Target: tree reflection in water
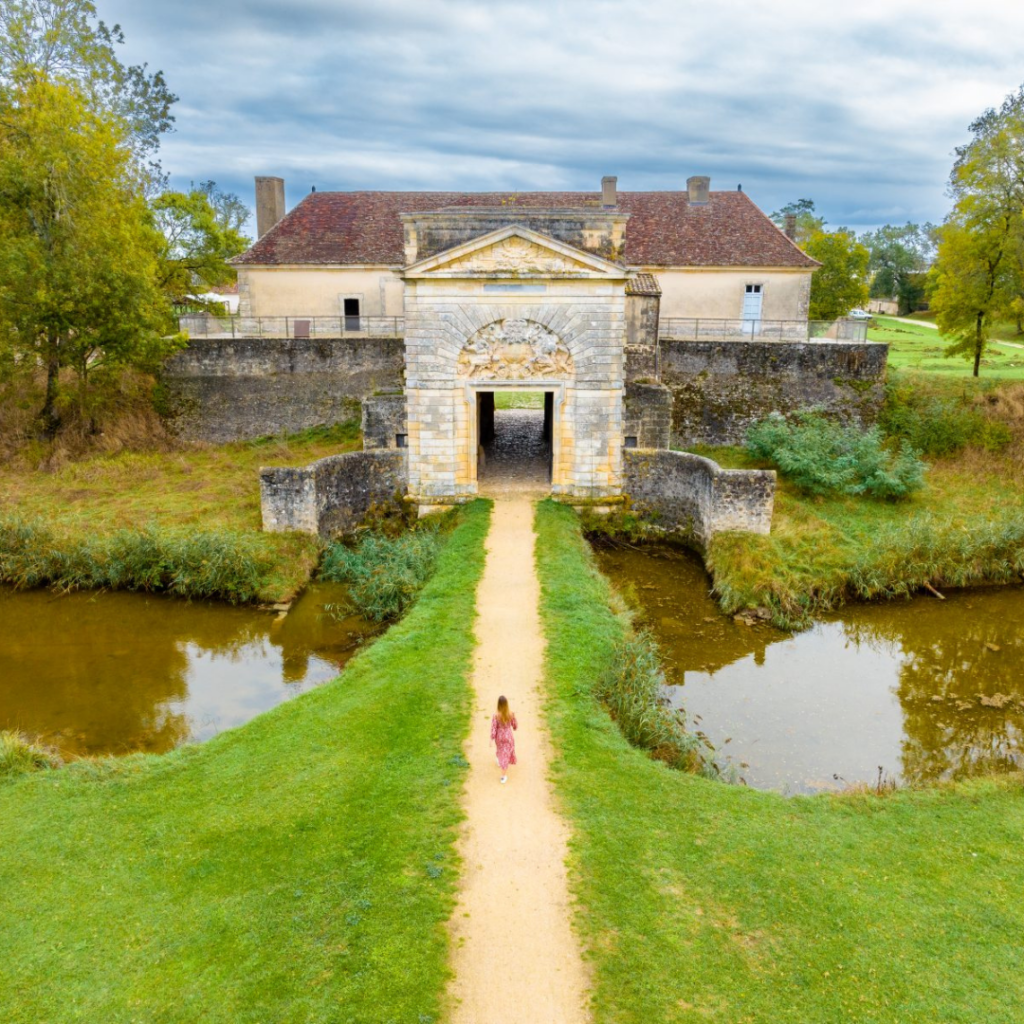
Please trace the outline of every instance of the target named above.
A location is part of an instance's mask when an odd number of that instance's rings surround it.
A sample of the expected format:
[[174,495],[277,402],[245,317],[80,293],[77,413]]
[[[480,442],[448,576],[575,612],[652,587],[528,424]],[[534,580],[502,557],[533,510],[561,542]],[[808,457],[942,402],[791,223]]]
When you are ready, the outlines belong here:
[[799,635],[781,633],[766,625],[746,626],[720,614],[709,592],[710,582],[697,556],[668,547],[612,548],[598,546],[598,562],[629,602],[640,608],[639,622],[654,633],[665,660],[670,699],[685,706],[691,721],[718,745],[731,738],[727,751],[735,762],[749,763],[742,776],[752,785],[795,792],[812,792],[876,779],[879,768],[911,784],[1021,766],[1024,743],[1024,589],[1017,587],[947,593],[945,602],[932,597],[847,607]]
[[945,603],[930,597],[890,604],[847,608],[843,616],[846,633],[854,641],[892,650],[899,661],[899,685],[897,694],[905,720],[901,754],[903,779],[911,783],[963,777],[989,771],[1011,770],[1021,765],[1024,740],[1024,593],[1019,588],[994,589],[948,594]]
[[59,596],[43,591],[19,592],[0,588],[0,729],[18,729],[71,755],[165,751],[191,739],[201,739],[241,723],[305,687],[333,677],[373,628],[358,617],[338,623],[324,617],[322,604],[345,600],[338,588],[314,588],[285,619],[254,609],[126,593],[83,593]]

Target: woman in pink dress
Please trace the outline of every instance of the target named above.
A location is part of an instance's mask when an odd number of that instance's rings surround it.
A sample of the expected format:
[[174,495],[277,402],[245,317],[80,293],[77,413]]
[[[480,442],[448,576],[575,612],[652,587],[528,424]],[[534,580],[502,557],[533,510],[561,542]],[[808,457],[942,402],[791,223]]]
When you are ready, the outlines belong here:
[[492,719],[490,738],[496,745],[496,760],[502,772],[500,782],[504,784],[507,780],[507,767],[517,763],[515,751],[514,732],[517,728],[516,716],[510,711],[506,696],[500,696],[497,705],[497,712]]

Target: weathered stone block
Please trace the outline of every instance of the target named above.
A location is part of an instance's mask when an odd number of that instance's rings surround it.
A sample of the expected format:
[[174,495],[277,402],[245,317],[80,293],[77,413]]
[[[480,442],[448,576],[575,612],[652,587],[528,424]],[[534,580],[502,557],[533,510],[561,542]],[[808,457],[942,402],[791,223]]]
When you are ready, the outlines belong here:
[[353,452],[326,457],[302,468],[260,468],[262,526],[267,532],[299,531],[329,537],[351,529],[363,519],[372,506],[387,505],[406,489],[406,452],[399,450],[381,451]]
[[687,533],[703,546],[718,532],[732,531],[766,534],[770,532],[776,482],[775,471],[724,470],[710,459],[683,452],[636,449],[624,451],[624,490],[637,510],[654,518],[657,524],[668,531]]

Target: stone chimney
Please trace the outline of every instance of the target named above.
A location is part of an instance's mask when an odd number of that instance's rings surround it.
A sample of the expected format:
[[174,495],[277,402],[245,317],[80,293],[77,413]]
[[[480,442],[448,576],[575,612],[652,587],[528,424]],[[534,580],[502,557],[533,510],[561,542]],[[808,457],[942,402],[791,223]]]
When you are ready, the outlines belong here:
[[784,234],[791,240],[796,241],[797,217],[795,213],[786,213],[784,219]]
[[285,186],[284,179],[277,177],[259,177],[255,178],[257,230],[257,237],[261,238],[282,219],[286,212],[285,203]]
[[690,204],[707,204],[709,201],[710,181],[710,177],[706,176],[692,176],[686,180],[689,197]]
[[602,179],[602,207],[613,207],[617,206],[617,177],[613,176],[604,176]]

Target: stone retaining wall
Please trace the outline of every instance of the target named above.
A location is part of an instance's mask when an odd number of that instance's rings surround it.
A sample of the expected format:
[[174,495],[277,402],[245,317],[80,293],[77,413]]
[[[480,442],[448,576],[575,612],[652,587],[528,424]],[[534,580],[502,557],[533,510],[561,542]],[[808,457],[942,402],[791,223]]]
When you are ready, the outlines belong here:
[[773,411],[785,413],[816,406],[842,419],[866,426],[875,422],[883,401],[888,346],[884,344],[828,341],[790,342],[722,341],[660,341],[661,382],[673,392],[673,442],[679,446],[741,444],[750,425]]
[[383,449],[394,449],[399,447],[398,437],[408,438],[408,426],[405,395],[401,394],[372,395],[362,402],[362,429],[364,450]]
[[636,510],[655,519],[657,525],[669,531],[688,533],[703,546],[717,533],[731,531],[768,534],[771,528],[776,480],[775,471],[724,470],[712,460],[688,453],[648,449],[635,449],[624,451],[624,490]]
[[261,506],[263,529],[269,532],[299,531],[329,537],[353,528],[363,519],[371,507],[392,504],[405,491],[407,475],[405,450],[377,451],[346,453],[327,457],[301,468],[260,468]]
[[219,443],[273,434],[297,432],[312,427],[339,423],[357,414],[352,405],[378,390],[402,389],[404,369],[404,341],[393,338],[298,339],[240,338],[236,339],[197,339],[167,362],[163,374],[178,433],[185,438]]

